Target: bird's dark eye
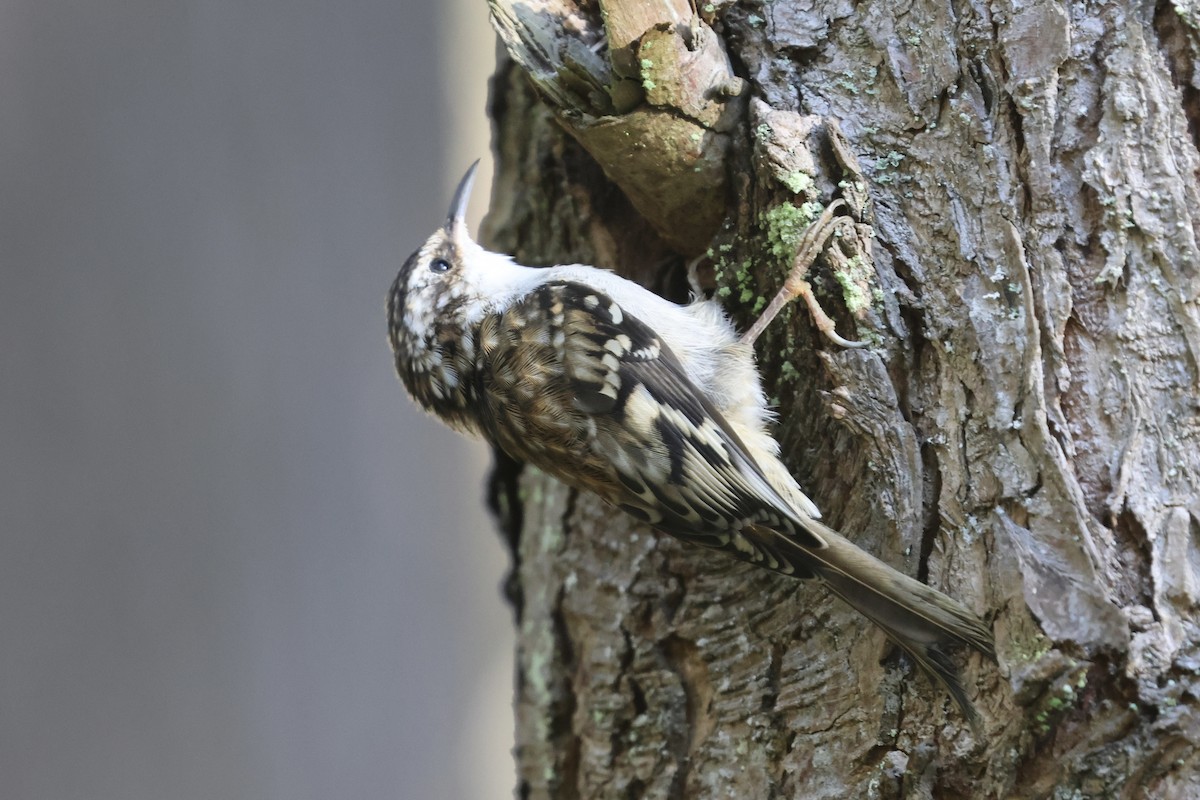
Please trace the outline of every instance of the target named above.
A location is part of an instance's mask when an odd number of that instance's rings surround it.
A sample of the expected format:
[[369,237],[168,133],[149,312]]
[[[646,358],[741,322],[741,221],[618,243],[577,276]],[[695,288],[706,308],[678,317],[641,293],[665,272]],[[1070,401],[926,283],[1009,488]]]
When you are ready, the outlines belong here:
[[436,273],[444,273],[450,270],[451,266],[447,260],[440,258],[432,260],[429,266],[430,270]]

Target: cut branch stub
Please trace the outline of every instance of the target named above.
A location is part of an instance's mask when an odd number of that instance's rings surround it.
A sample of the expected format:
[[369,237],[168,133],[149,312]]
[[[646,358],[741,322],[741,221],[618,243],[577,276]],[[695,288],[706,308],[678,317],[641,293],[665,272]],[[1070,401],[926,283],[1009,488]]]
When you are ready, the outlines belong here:
[[734,75],[721,39],[684,3],[667,0],[654,4],[629,0],[600,1],[598,18],[571,0],[489,0],[493,24],[512,58],[521,65],[544,98],[555,108],[558,121],[595,159],[664,240],[681,253],[693,255],[704,250],[726,214],[726,162],[730,132],[742,116],[744,83]]

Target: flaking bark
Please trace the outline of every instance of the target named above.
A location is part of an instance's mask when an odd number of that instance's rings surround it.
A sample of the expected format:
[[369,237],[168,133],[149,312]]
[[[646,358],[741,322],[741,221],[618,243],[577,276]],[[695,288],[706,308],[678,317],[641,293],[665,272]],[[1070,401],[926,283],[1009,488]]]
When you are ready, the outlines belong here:
[[[492,88],[498,170],[484,241],[528,264],[581,262],[610,267],[680,301],[687,297],[683,256],[709,251],[713,289],[743,327],[780,284],[803,225],[837,196],[847,201],[851,227],[818,264],[812,280],[843,334],[872,342],[869,351],[838,350],[819,337],[799,307],[783,315],[756,347],[779,412],[778,435],[795,473],[835,527],[889,562],[955,597],[993,621],[1000,663],[960,654],[987,732],[977,741],[943,696],[893,653],[878,631],[822,590],[680,545],[534,472],[506,463],[493,482],[517,561],[511,587],[518,617],[517,754],[521,798],[1200,797],[1198,740],[1200,557],[1200,279],[1197,256],[1198,18],[1190,4],[714,2],[693,17],[687,4],[662,3],[660,20],[629,13],[629,3],[491,2],[541,45],[538,62],[513,28]],[[688,58],[646,83],[639,50],[704,27],[728,62],[733,79],[699,91]],[[638,114],[682,119],[716,148],[680,157],[670,136],[647,137]],[[640,188],[675,181],[688,158],[703,169],[667,204]],[[691,96],[713,104],[711,117],[679,110]],[[639,158],[623,158],[622,139],[638,144]]]

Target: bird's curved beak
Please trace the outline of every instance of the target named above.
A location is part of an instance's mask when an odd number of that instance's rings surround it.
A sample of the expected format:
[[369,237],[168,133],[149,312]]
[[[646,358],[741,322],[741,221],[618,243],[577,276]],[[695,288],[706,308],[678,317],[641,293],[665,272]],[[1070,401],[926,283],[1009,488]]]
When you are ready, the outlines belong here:
[[465,229],[467,207],[480,160],[476,160],[469,168],[459,184],[452,199],[446,223],[447,229],[452,229],[461,224]]

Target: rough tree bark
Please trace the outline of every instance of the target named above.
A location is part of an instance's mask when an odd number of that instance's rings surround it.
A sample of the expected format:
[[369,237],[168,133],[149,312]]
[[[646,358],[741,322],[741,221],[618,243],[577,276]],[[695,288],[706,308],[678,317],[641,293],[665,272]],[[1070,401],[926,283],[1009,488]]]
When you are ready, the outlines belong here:
[[504,47],[491,94],[498,167],[485,241],[529,264],[583,262],[609,267],[679,301],[686,298],[685,259],[708,252],[714,290],[743,327],[781,283],[802,227],[835,198],[844,198],[854,227],[829,247],[812,275],[819,296],[847,336],[871,341],[869,351],[841,350],[822,339],[799,307],[775,323],[757,347],[789,465],[832,523],[867,549],[985,614],[997,635],[998,665],[958,653],[985,725],[976,739],[944,696],[892,650],[881,633],[823,590],[676,543],[533,471],[502,461],[493,476],[493,500],[516,557],[510,587],[519,627],[516,704],[520,798],[1199,797],[1200,565],[1200,284],[1197,255],[1200,18],[1193,3],[824,0],[690,4],[673,0],[491,0]]

